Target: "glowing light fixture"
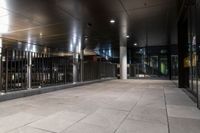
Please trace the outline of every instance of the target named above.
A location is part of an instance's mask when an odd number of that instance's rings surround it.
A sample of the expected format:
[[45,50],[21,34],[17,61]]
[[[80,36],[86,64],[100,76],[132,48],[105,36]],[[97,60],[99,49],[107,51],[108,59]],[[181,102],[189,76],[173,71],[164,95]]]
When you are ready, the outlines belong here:
[[7,10],[4,9],[7,9],[6,0],[0,0],[0,15],[1,13],[0,22],[0,34],[3,33],[7,33],[9,28],[9,15]]
[[137,46],[137,43],[134,43],[134,46]]
[[114,24],[115,22],[114,18],[113,20],[112,18],[110,21],[111,24]]
[[126,38],[130,38],[129,34],[128,36],[127,34]]

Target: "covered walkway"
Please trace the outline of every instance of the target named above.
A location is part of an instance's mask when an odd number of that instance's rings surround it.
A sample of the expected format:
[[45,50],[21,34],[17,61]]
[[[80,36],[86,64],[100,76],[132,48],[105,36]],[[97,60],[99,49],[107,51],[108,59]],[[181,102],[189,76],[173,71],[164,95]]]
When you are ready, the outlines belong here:
[[200,110],[197,109],[195,105],[183,91],[177,88],[171,81],[165,80],[147,80],[115,80],[78,87],[29,97],[17,99],[0,103],[0,125],[1,133],[170,133],[199,133],[200,129]]

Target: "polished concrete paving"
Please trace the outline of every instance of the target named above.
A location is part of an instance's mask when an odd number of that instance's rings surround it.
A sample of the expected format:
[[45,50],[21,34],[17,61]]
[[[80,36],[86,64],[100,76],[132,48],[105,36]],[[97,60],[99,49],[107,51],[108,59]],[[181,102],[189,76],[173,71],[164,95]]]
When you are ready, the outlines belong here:
[[133,80],[115,80],[87,85],[54,92],[17,99],[0,103],[0,133],[200,133],[200,110],[197,109],[196,106],[184,92],[176,87],[171,81],[163,80],[139,80],[135,79]]

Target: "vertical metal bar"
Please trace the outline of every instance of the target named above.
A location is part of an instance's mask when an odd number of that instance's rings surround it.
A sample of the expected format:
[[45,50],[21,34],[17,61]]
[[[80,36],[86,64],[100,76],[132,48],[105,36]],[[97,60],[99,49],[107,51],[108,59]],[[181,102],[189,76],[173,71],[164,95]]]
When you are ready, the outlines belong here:
[[37,74],[36,79],[37,83],[35,84],[39,85],[39,64],[38,57],[39,59],[38,54],[37,52],[36,55],[36,66],[37,64],[36,71],[36,76]]
[[13,73],[13,50],[10,51],[11,56],[10,61],[10,71],[9,75],[10,79],[10,90],[14,89],[13,88],[13,77],[12,79],[13,75],[12,77]]
[[24,72],[24,68],[25,64],[24,60],[25,62],[24,57],[24,51],[22,51],[22,79],[23,85],[23,89],[25,89],[25,84],[24,79],[25,81]]
[[16,71],[17,69],[17,85],[19,90],[20,88],[20,75],[19,77],[20,71],[20,54],[19,56],[20,52],[19,54],[20,51],[19,50],[15,52],[17,52],[17,61],[16,59],[17,63],[16,61],[17,64],[16,69],[17,67]]
[[39,54],[40,58],[39,57],[40,65],[40,87],[42,84],[42,65],[43,67],[42,60],[42,54]]
[[23,90],[24,88],[24,83],[23,80],[24,82],[23,77],[23,65],[24,67],[23,62],[23,51],[21,51],[21,60],[20,58],[21,62],[21,86]]
[[80,53],[80,81],[83,82],[83,72],[84,68],[83,70],[84,65],[83,67],[84,55],[84,50],[82,49]]
[[8,50],[6,50],[6,74],[5,85],[6,83],[5,88],[5,92],[7,92],[8,88]]
[[66,85],[66,77],[67,79],[66,71],[66,66],[67,68],[66,64],[67,66],[66,61],[64,56],[64,82]]
[[39,53],[35,54],[37,55],[37,73],[38,77],[37,81],[38,85],[37,83],[38,87],[40,84],[40,66],[39,62],[40,64],[39,59]]
[[45,62],[45,66],[46,78],[46,84],[48,85],[49,81],[48,77],[49,79],[48,75],[49,77],[48,73],[49,75],[48,70],[49,70],[48,66],[49,68],[48,61],[48,54],[46,54]]
[[14,50],[14,58],[13,56],[14,60],[14,89],[15,91],[17,87],[16,86],[16,50]]
[[33,84],[34,82],[33,86],[35,86],[37,82],[37,60],[36,53],[34,53],[33,56],[33,62],[34,60],[33,64],[34,62],[33,66],[34,64],[34,68],[33,75],[34,73],[33,80]]
[[42,80],[41,77],[41,65],[42,67],[41,59],[41,55],[42,54],[38,53],[38,59],[39,65],[38,63],[39,67],[39,85],[40,87],[42,82],[40,81]]
[[28,57],[27,70],[27,75],[28,83],[27,81],[28,89],[31,89],[31,80],[32,76],[31,72],[32,60],[32,53],[30,52],[28,52]]
[[[5,91],[5,69],[4,71],[5,67],[5,49],[2,48],[2,75],[1,73],[2,77],[2,91]],[[4,57],[4,58],[3,59],[3,57]]]
[[58,82],[58,57],[57,57],[54,59],[55,63],[56,71],[55,73],[56,77],[55,75],[56,79],[56,85]]
[[42,57],[43,61],[42,74],[43,72],[42,76],[43,74],[42,78],[43,76],[43,85],[47,84],[45,82],[46,77],[45,68],[45,54],[43,52],[43,59]]
[[[31,69],[31,88],[34,88],[35,84],[35,61],[34,57],[35,53],[34,52],[30,52],[31,60],[31,67],[30,65]],[[30,62],[28,60],[27,64],[27,66]],[[28,59],[30,58],[28,55]],[[28,73],[28,72],[27,71],[27,73]]]
[[46,54],[45,62],[45,66],[46,78],[46,83],[48,86],[48,66],[49,68],[48,61],[48,54]]
[[60,76],[61,69],[60,62],[61,57],[58,57],[58,83],[61,83]]
[[55,82],[56,80],[55,84],[57,84],[58,80],[57,81],[58,77],[57,79],[58,75],[58,67],[57,69],[58,65],[58,57],[54,58],[55,65],[54,63],[54,65],[56,70],[54,74],[56,75],[54,75],[55,77]]
[[48,71],[47,65],[48,67],[47,62],[47,54],[45,52],[44,64],[45,78],[45,85],[49,84],[48,83],[48,74],[47,69]]
[[20,80],[21,83],[21,89],[23,89],[23,53],[24,52],[20,51],[20,69],[19,67],[20,71],[20,73],[21,77],[20,75],[21,81]]
[[24,86],[23,86],[25,90],[27,85],[26,84],[26,64],[27,66],[26,61],[26,52],[23,52],[23,80]]
[[16,61],[15,59],[15,63],[16,75],[15,73],[16,77],[16,87],[18,91],[19,88],[19,81],[18,83],[19,80],[18,73],[19,75],[18,70],[19,72],[18,65],[18,51],[16,49],[16,51],[15,55],[16,53],[15,57]]
[[3,42],[2,38],[0,38],[0,91],[2,91],[2,52]]
[[63,70],[63,66],[61,62],[62,61],[62,57],[61,56],[59,61],[60,67],[60,75],[59,76],[61,84],[63,84],[63,80],[61,76],[62,76]]
[[50,70],[50,85],[52,83],[53,79],[53,64],[52,59],[53,61],[52,57],[49,58]]
[[44,84],[44,54],[42,54],[42,84]]

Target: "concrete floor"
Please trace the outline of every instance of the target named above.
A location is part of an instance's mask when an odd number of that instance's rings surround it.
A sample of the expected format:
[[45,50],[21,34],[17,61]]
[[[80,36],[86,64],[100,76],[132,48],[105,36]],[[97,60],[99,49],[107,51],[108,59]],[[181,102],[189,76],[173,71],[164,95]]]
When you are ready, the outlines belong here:
[[119,80],[115,80],[88,85],[39,95],[13,100],[0,103],[0,133],[170,133],[200,133],[200,110],[198,110],[193,102],[179,89],[170,81],[164,80],[127,80],[123,81]]

